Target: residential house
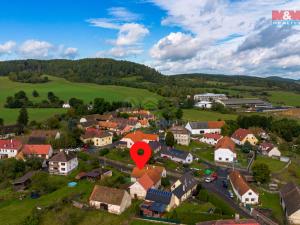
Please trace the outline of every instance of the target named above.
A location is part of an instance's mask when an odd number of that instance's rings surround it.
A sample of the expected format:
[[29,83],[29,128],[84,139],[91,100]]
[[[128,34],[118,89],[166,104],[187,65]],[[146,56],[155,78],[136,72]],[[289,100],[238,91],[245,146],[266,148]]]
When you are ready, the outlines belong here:
[[141,204],[140,208],[142,216],[155,217],[162,217],[162,215],[166,212],[170,211],[171,209],[175,208],[175,200],[174,195],[170,192],[154,189],[149,189],[146,194],[145,201]]
[[248,142],[252,145],[256,145],[258,142],[258,140],[253,133],[250,132],[250,130],[241,128],[239,128],[232,134],[231,139],[238,145],[243,145],[247,142]]
[[138,130],[130,133],[129,133],[122,138],[121,141],[123,141],[127,143],[127,148],[131,148],[134,143],[141,141],[148,143],[151,141],[159,141],[159,139],[158,135],[154,134],[148,134],[141,132],[143,131]]
[[76,155],[72,152],[67,152],[61,151],[53,156],[49,161],[49,172],[50,174],[61,175],[67,175],[72,171],[78,167],[78,160]]
[[62,108],[68,109],[71,108],[70,104],[68,103],[64,103],[62,106]]
[[118,124],[117,122],[105,121],[99,121],[98,124],[99,128],[105,130],[107,130],[113,132],[117,132],[118,130]]
[[198,182],[191,173],[185,173],[182,177],[175,182],[171,187],[171,191],[175,197],[175,204],[178,206],[184,201],[190,197],[196,189],[197,187]]
[[172,132],[172,133],[177,144],[184,145],[188,146],[190,143],[190,133],[185,127],[179,126],[174,126],[168,131]]
[[203,134],[202,138],[200,138],[200,142],[201,142],[211,145],[216,145],[219,140],[222,139],[223,136],[219,134],[205,133],[207,134]]
[[195,107],[203,109],[208,109],[212,108],[212,106],[213,102],[209,101],[199,101],[201,102],[196,102],[194,105]]
[[97,128],[88,128],[85,132],[81,137],[81,140],[85,143],[87,144],[90,143],[97,147],[101,147],[112,144],[113,135],[110,133],[106,131],[95,129]]
[[224,126],[225,122],[223,121],[209,121],[207,122],[188,122],[185,127],[192,135],[197,135],[209,133],[215,133],[220,134],[221,132],[221,128]]
[[112,119],[114,117],[110,114],[103,114],[105,115],[97,114],[93,114],[91,115],[87,115],[82,117],[79,122],[82,123],[84,123],[90,121],[96,122],[97,120],[97,122],[100,121],[108,121]]
[[44,137],[48,139],[56,139],[56,140],[60,138],[61,136],[61,134],[59,130],[33,130],[30,135],[32,137]]
[[191,164],[193,161],[193,157],[191,153],[190,152],[176,149],[168,148],[166,148],[161,151],[161,157],[163,158],[167,158],[173,161],[178,162],[185,164]]
[[259,194],[252,189],[251,188],[240,173],[239,171],[235,170],[233,170],[229,175],[229,179],[232,186],[234,192],[242,204],[258,204],[259,202]]
[[9,158],[16,157],[16,156],[20,151],[22,147],[22,143],[20,141],[13,139],[9,139],[5,140],[0,140],[0,159],[7,158]]
[[108,213],[118,214],[118,215],[124,212],[131,204],[131,198],[128,192],[125,190],[102,186],[96,184],[93,190],[89,199],[89,205],[97,209],[101,209],[110,212]]
[[0,126],[0,139],[7,139],[12,138],[21,133],[23,129],[20,125],[8,125],[4,126]]
[[260,147],[258,147],[262,154],[269,157],[281,157],[281,153],[278,148],[278,147],[275,146],[271,143],[267,142],[263,142],[263,143],[258,146]]
[[131,174],[131,182],[136,182],[137,180],[137,179],[141,178],[144,174],[150,172],[148,171],[154,170],[160,174],[160,176],[165,178],[166,176],[166,171],[164,167],[153,165],[145,165],[143,169],[139,169],[138,167],[134,167]]
[[160,142],[158,141],[151,141],[148,143],[150,147],[153,152],[153,153],[157,153],[161,150],[162,146]]
[[216,162],[224,162],[229,163],[233,162],[237,159],[237,155],[235,149],[235,143],[228,137],[223,137],[223,138],[219,140],[215,147],[214,156],[215,163]]
[[78,180],[85,179],[86,179],[92,182],[94,182],[100,179],[102,180],[103,179],[107,177],[111,177],[112,175],[112,171],[110,170],[99,168],[86,172],[81,172],[74,178]]
[[25,157],[35,157],[47,159],[50,159],[53,154],[53,150],[51,145],[47,144],[43,145],[31,145],[27,144],[23,146],[22,152]]
[[24,175],[23,176],[16,179],[13,183],[13,189],[16,191],[22,191],[28,188],[31,182],[31,178],[36,174],[36,171],[30,171],[28,172]]
[[295,183],[289,182],[281,188],[279,192],[280,196],[280,202],[289,224],[300,224],[300,188]]
[[160,187],[161,183],[161,172],[158,170],[153,169],[151,170],[146,170],[144,174],[133,183],[129,188],[131,197],[134,198],[140,199],[144,199],[147,193],[147,192],[150,188],[157,189]]

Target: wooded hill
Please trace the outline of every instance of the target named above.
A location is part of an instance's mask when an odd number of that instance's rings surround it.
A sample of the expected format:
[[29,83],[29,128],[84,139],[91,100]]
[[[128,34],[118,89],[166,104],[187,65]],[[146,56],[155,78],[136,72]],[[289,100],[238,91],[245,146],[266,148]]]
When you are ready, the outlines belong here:
[[124,86],[144,88],[164,96],[182,97],[191,94],[197,93],[205,88],[212,91],[214,89],[218,90],[223,89],[233,89],[237,86],[258,87],[262,88],[261,91],[276,90],[282,90],[300,92],[300,86],[299,82],[295,80],[276,77],[263,78],[250,76],[236,76],[204,74],[183,74],[171,76],[165,76],[154,69],[144,65],[127,61],[120,61],[104,58],[88,58],[90,59],[70,60],[64,60],[60,59],[54,60],[17,60],[0,62],[0,76],[6,76],[12,73],[31,73],[35,75],[50,75],[64,78],[70,81],[79,82],[88,82],[100,84],[111,84]]

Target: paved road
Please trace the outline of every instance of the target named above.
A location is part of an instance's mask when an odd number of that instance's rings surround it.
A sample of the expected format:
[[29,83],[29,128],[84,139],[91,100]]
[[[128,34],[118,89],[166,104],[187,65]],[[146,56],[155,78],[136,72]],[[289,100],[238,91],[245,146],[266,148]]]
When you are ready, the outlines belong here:
[[[234,200],[229,197],[228,190],[224,188],[222,184],[222,180],[227,180],[228,170],[229,169],[225,169],[219,168],[217,172],[219,176],[217,181],[210,183],[206,183],[201,180],[202,179],[196,178],[200,183],[201,183],[202,187],[211,191],[216,194],[220,197],[239,213],[242,217],[243,217],[247,218],[252,217],[241,208],[239,206]],[[132,170],[134,166],[130,164],[126,164],[121,162],[105,158],[106,157],[99,157],[99,161],[101,165],[107,166],[111,166],[123,172],[127,173],[131,173]],[[173,180],[175,180],[179,178],[182,174],[175,171],[169,170],[167,170],[167,175]]]

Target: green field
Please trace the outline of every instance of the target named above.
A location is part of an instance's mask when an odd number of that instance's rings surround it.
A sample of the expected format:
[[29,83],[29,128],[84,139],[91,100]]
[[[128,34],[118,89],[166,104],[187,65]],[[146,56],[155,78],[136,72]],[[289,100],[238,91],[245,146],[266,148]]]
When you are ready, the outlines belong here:
[[[19,109],[4,109],[4,105],[7,97],[14,95],[17,91],[24,90],[31,101],[38,102],[47,98],[47,93],[51,91],[63,100],[66,101],[73,97],[82,99],[87,103],[88,103],[97,97],[103,98],[110,101],[128,101],[135,105],[141,105],[150,108],[156,105],[158,99],[163,98],[158,95],[143,89],[132,88],[119,86],[107,85],[101,85],[85,83],[75,83],[67,81],[65,79],[53,77],[49,77],[51,81],[47,83],[39,84],[33,84],[13,82],[6,77],[0,77],[0,118],[3,118],[6,124],[10,124],[15,122],[18,114]],[[57,113],[60,113],[64,111],[63,109],[30,109],[29,114],[30,120],[34,120],[39,121],[49,117]],[[32,90],[37,90],[41,96],[37,98],[32,98]]]
[[183,110],[184,114],[183,115],[183,119],[189,121],[213,121],[221,119],[222,120],[227,120],[236,119],[237,115],[233,114],[223,114],[216,112],[208,111],[193,109],[187,109]]
[[281,105],[282,103],[289,106],[300,106],[300,94],[292,93],[294,92],[280,91],[270,91],[271,96],[269,97],[268,97],[271,102],[272,103],[276,105],[276,104]]
[[256,163],[263,163],[267,165],[268,165],[269,168],[271,172],[276,172],[274,173],[278,172],[283,169],[286,165],[286,163],[279,161],[281,160],[273,159],[268,157],[258,156],[253,165]]

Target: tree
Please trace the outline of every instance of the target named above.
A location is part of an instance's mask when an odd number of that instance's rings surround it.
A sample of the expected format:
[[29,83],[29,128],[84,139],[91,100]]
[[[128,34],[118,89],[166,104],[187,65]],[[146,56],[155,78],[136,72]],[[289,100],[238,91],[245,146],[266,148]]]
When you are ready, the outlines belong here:
[[172,132],[167,132],[165,140],[166,144],[166,145],[171,147],[174,146],[175,142],[174,136]]
[[17,120],[17,124],[24,126],[26,126],[28,123],[29,118],[28,117],[28,113],[26,108],[21,108],[20,113],[19,111],[19,115]]
[[265,183],[269,181],[270,179],[270,170],[267,164],[263,163],[255,163],[252,169],[253,175],[254,178],[256,182]]
[[0,126],[3,126],[4,124],[4,119],[2,118],[0,118]]
[[32,96],[35,97],[39,97],[39,93],[35,90],[32,92]]
[[175,115],[177,119],[181,119],[183,115],[183,112],[181,108],[178,108],[175,114]]
[[242,152],[247,153],[248,153],[253,150],[253,148],[249,141],[244,142],[246,143],[241,147]]

